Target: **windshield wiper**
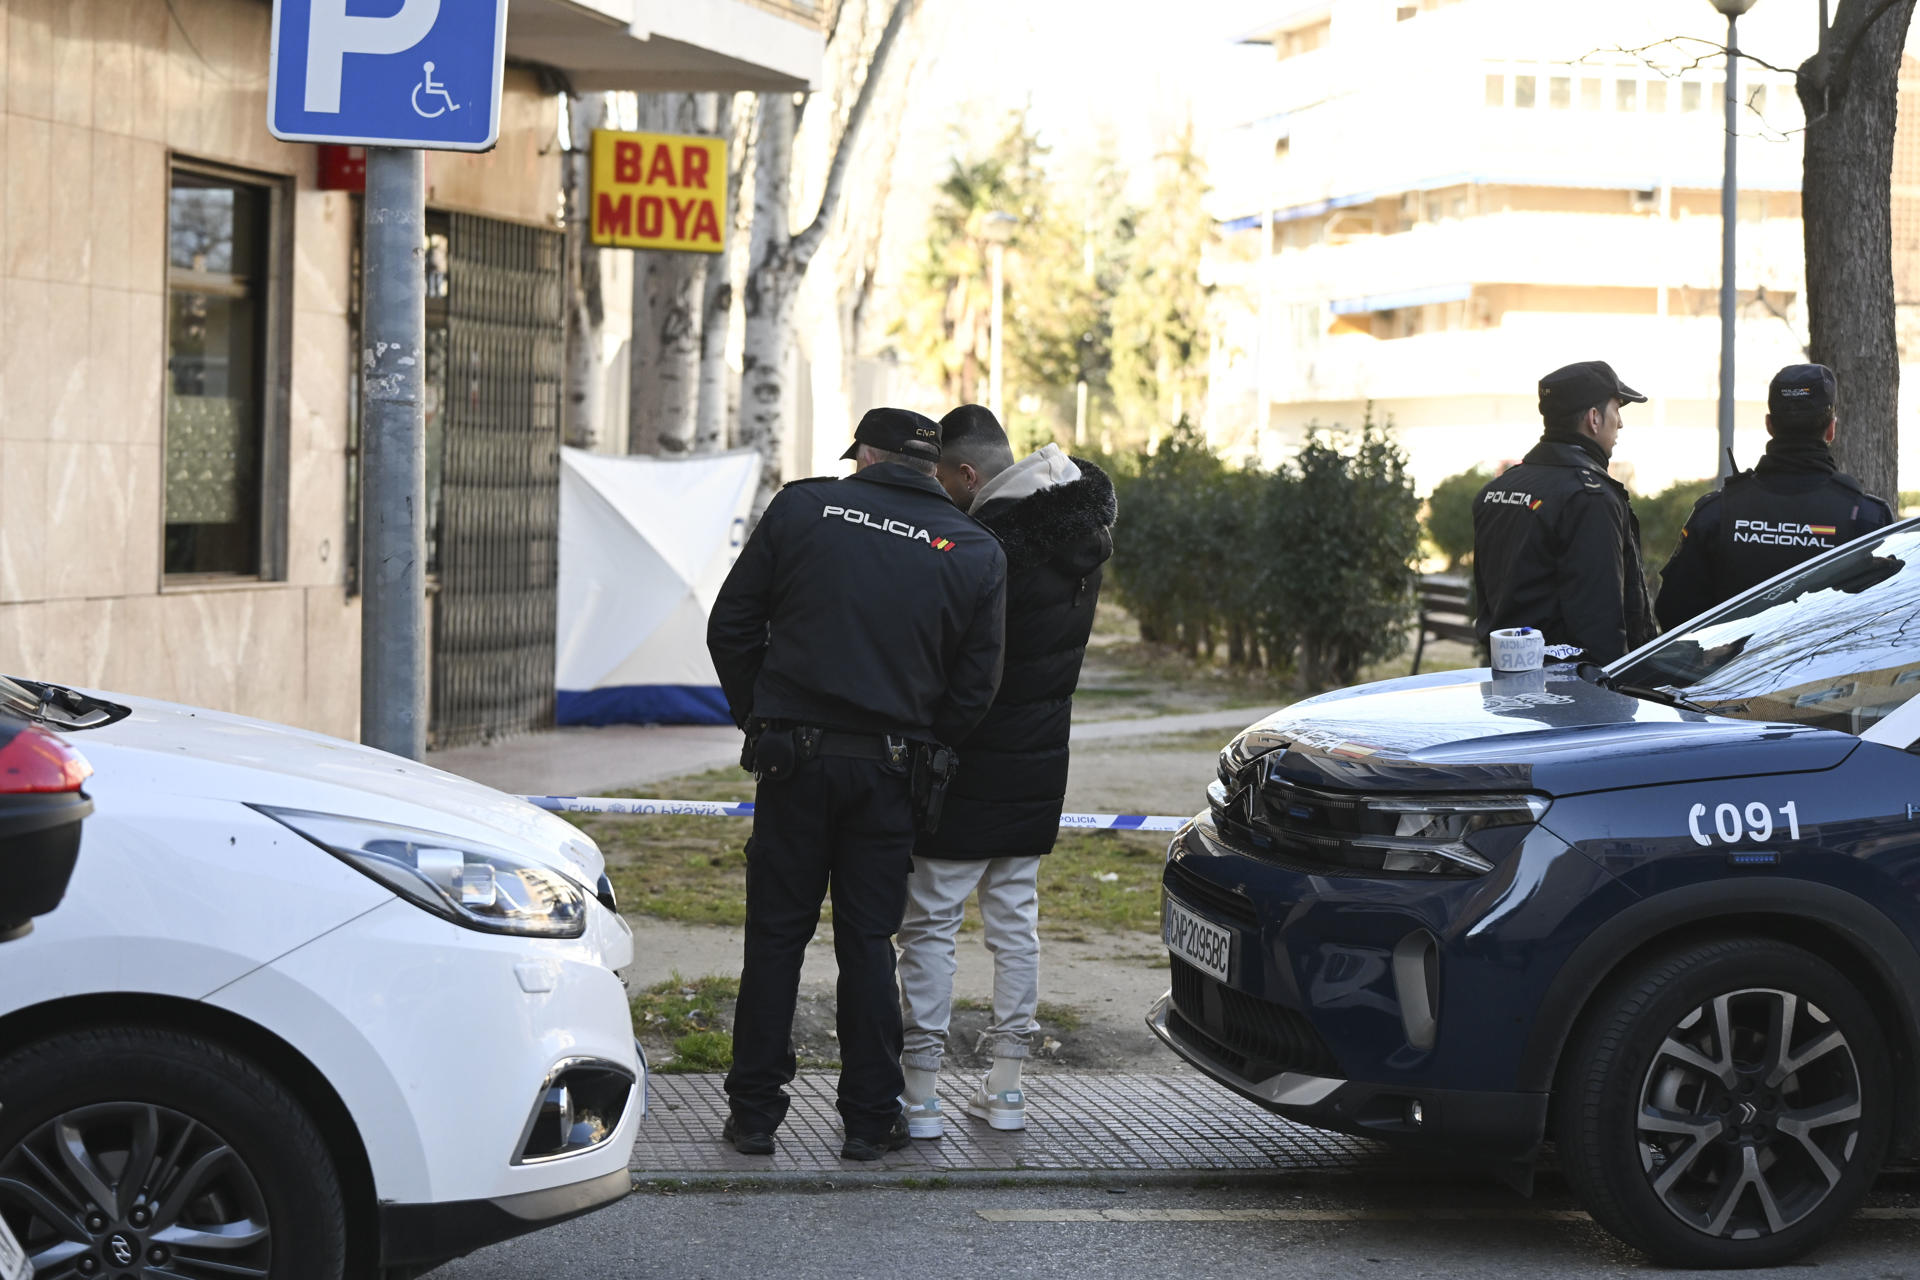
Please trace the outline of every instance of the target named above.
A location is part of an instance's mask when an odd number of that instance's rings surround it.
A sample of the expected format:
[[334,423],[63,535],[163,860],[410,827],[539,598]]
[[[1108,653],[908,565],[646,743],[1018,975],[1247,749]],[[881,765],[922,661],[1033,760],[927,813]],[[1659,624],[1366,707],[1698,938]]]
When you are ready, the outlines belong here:
[[1629,684],[1610,682],[1604,686],[1612,691],[1698,713],[1711,714],[1710,709],[1692,701],[1670,689],[1661,689]]
[[118,722],[131,714],[131,708],[91,696],[66,687],[33,681],[0,677],[0,702],[25,718],[54,725],[68,731],[100,728]]

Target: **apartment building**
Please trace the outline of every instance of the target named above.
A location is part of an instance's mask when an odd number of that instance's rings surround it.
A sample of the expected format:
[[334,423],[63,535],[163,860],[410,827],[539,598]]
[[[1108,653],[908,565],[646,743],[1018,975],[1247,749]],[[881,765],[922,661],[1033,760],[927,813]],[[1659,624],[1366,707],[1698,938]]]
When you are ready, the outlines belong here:
[[[1723,20],[1706,4],[1658,0],[1319,0],[1290,9],[1245,37],[1270,51],[1268,113],[1216,140],[1211,165],[1223,237],[1208,267],[1221,303],[1206,427],[1226,452],[1282,457],[1315,425],[1355,424],[1369,405],[1395,422],[1422,491],[1460,469],[1517,458],[1540,431],[1534,386],[1542,372],[1577,359],[1606,358],[1653,402],[1630,409],[1615,470],[1643,492],[1716,470],[1724,121]],[[1801,114],[1790,75],[1744,63],[1740,73],[1736,450],[1744,465],[1764,448],[1765,385],[1778,366],[1804,358],[1803,250],[1799,203]],[[1812,51],[1814,20],[1791,5],[1760,5],[1742,23],[1742,47],[1788,69]]]
[[[279,143],[266,132],[269,0],[0,0],[0,671],[205,705],[355,737],[359,705],[357,382],[359,195],[365,177],[343,150]],[[501,142],[489,154],[429,156],[429,484],[434,738],[445,745],[550,721],[563,330],[559,94],[601,89],[803,89],[819,73],[822,14],[807,0],[513,0]]]

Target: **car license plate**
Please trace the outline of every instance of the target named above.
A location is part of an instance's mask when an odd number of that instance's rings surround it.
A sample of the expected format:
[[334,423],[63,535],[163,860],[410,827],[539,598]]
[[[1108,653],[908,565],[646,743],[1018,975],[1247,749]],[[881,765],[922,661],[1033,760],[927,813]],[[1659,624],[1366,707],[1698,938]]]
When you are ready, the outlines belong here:
[[0,1280],[29,1280],[34,1271],[25,1253],[10,1231],[4,1220],[0,1220]]
[[1223,982],[1229,981],[1234,935],[1227,929],[1203,919],[1169,895],[1164,900],[1163,923],[1163,939],[1171,952]]

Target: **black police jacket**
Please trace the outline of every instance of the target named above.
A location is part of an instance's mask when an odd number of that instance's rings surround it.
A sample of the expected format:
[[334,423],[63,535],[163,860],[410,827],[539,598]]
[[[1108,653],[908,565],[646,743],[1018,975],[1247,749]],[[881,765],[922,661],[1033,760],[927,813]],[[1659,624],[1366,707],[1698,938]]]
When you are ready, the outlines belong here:
[[1538,442],[1521,463],[1486,485],[1474,502],[1474,573],[1479,612],[1476,629],[1483,642],[1492,630],[1525,626],[1543,630],[1548,645],[1571,645],[1584,650],[1584,659],[1605,664],[1653,638],[1656,633],[1640,558],[1638,525],[1625,488],[1607,474],[1602,463],[1577,445],[1549,439]]
[[918,839],[916,855],[961,860],[1038,856],[1051,851],[1057,839],[1068,776],[1072,702],[1094,618],[1105,563],[1110,559],[1117,504],[1112,480],[1091,462],[1075,458],[1082,478],[1016,499],[990,501],[973,514],[1000,538],[1008,559],[1006,676],[989,712],[959,749],[959,766],[949,791],[938,833]]
[[1756,469],[1729,477],[1722,489],[1699,498],[1663,571],[1656,613],[1662,627],[1673,628],[1741,592],[1812,557],[1893,522],[1894,514],[1884,501],[1865,492],[1854,478],[1834,470],[1830,452],[1823,448],[1780,448],[1776,440]]
[[773,498],[722,587],[709,616],[708,647],[736,723],[744,727],[749,717],[790,721],[850,733],[888,733],[957,744],[985,714],[1000,683],[1004,648],[1006,557],[993,536],[954,506],[934,479],[899,463],[880,463],[847,477],[795,481]]

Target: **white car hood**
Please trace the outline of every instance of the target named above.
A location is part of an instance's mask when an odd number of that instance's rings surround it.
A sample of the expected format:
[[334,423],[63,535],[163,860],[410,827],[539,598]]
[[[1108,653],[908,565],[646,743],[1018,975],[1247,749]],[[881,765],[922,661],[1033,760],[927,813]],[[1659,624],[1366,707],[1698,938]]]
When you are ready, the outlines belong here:
[[67,739],[87,757],[97,771],[87,788],[103,814],[116,809],[116,796],[137,794],[136,782],[184,795],[364,818],[477,841],[529,856],[593,887],[604,870],[604,859],[592,841],[566,822],[515,797],[404,758],[312,732],[235,715],[106,692],[87,691],[133,708],[130,717],[102,729],[71,732]]

